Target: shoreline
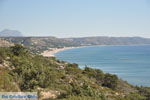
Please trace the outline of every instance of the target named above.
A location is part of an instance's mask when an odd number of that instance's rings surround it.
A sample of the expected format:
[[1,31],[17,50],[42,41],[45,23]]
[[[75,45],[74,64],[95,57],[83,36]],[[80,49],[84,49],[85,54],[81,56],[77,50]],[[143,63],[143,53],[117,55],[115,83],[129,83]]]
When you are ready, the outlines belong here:
[[71,49],[84,47],[86,46],[80,46],[78,47],[71,47],[57,48],[51,48],[47,50],[46,50],[40,54],[43,55],[45,57],[55,57],[55,55],[53,54],[55,54],[62,51]]
[[139,46],[148,45],[150,44],[139,44],[137,45],[93,45],[85,46],[71,47],[57,48],[49,48],[49,49],[42,52],[41,55],[45,57],[55,57],[55,55],[53,54],[55,54],[62,51],[70,49],[78,48],[87,47],[100,46],[137,46],[141,45]]

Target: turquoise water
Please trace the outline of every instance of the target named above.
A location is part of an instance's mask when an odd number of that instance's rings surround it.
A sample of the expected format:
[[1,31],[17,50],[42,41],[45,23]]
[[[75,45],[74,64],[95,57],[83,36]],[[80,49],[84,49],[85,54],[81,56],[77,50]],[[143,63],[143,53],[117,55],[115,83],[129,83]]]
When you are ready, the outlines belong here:
[[54,55],[59,59],[73,63],[77,63],[82,68],[86,66],[86,65],[91,67],[100,69],[104,71],[105,72],[107,72],[118,75],[121,79],[125,80],[132,84],[137,85],[150,86],[150,45],[145,45],[141,46],[96,46],[80,48],[73,49],[62,51]]

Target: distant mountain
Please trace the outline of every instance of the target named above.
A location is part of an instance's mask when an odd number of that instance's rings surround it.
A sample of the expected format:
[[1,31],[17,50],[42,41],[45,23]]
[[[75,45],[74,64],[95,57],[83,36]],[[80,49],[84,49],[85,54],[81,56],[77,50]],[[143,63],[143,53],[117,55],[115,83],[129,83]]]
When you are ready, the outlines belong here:
[[0,37],[22,37],[23,36],[22,33],[16,30],[13,30],[5,29],[0,32]]

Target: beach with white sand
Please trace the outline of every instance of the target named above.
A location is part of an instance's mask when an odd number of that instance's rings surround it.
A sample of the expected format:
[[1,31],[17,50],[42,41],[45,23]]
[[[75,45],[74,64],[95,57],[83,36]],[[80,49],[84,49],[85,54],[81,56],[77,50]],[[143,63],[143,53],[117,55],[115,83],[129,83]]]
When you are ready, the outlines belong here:
[[79,48],[84,47],[82,46],[78,47],[71,47],[57,48],[50,48],[47,50],[46,50],[40,54],[43,55],[45,57],[54,57],[54,54],[59,52],[62,51],[70,49]]

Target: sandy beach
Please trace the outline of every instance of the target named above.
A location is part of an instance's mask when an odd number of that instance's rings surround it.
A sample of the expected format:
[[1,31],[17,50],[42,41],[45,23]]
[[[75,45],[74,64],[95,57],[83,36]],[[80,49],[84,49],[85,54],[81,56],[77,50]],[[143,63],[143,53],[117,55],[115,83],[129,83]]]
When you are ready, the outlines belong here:
[[78,48],[82,48],[80,47],[66,47],[62,48],[50,48],[50,49],[45,51],[42,53],[40,54],[46,57],[54,57],[54,54],[59,52],[62,51],[70,49]]

